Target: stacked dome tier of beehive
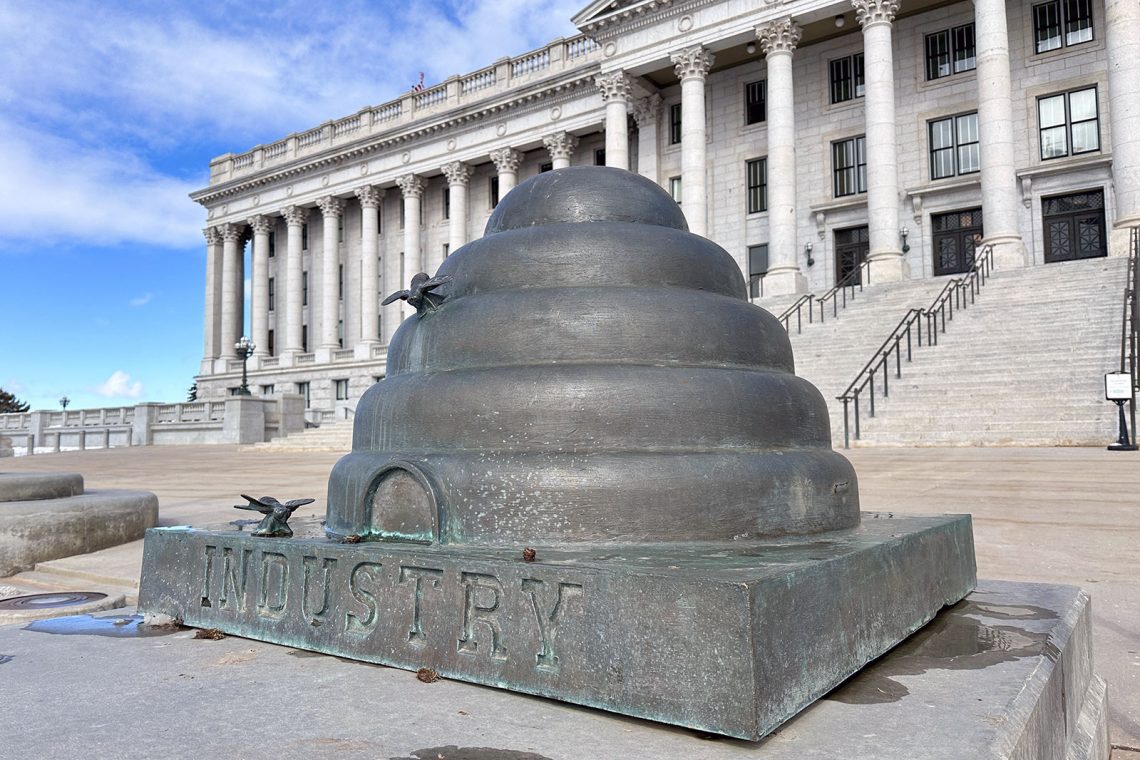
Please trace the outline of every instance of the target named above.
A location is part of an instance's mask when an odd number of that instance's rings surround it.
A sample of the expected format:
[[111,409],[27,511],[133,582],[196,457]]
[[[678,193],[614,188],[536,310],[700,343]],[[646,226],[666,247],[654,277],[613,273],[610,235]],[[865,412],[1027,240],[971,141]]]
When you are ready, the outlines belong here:
[[774,316],[748,302],[741,270],[725,249],[688,231],[681,209],[660,187],[643,177],[616,169],[576,167],[540,174],[507,194],[487,223],[485,236],[452,253],[435,275],[450,279],[435,291],[443,302],[405,320],[389,346],[387,376],[362,397],[356,411],[352,453],[340,460],[330,478],[327,530],[334,536],[458,544],[711,541],[815,533],[855,526],[859,519],[856,477],[848,461],[832,450],[827,409],[816,387],[795,375],[788,337]]

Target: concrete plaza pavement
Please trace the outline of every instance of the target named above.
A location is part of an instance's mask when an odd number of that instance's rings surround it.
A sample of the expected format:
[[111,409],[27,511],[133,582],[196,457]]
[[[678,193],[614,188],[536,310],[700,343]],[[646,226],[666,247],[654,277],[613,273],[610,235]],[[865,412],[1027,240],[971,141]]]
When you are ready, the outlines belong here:
[[[1085,588],[1093,598],[1095,668],[1109,684],[1110,724],[1115,760],[1140,760],[1140,454],[1111,452],[1093,448],[861,448],[846,452],[859,474],[862,509],[917,514],[972,513],[980,578],[1073,584]],[[64,453],[1,460],[0,471],[74,471],[83,474],[88,488],[125,488],[151,490],[159,496],[161,525],[208,525],[252,516],[232,509],[243,493],[290,498],[316,497],[318,502],[297,512],[301,515],[323,515],[327,476],[339,452],[270,452],[234,446],[128,448]],[[43,564],[66,575],[35,574],[0,581],[0,585],[59,584],[58,588],[75,588],[87,579],[111,586],[136,584],[141,563],[142,541],[95,553]]]

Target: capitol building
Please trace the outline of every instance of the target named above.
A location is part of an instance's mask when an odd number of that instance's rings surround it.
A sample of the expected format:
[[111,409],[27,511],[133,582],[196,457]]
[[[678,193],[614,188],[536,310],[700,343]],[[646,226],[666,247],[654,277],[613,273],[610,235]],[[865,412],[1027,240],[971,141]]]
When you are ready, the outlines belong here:
[[295,134],[211,161],[209,186],[191,195],[205,210],[206,274],[203,360],[197,381],[200,399],[222,399],[241,385],[242,366],[234,345],[245,334],[256,346],[247,366],[253,395],[301,394],[311,423],[346,418],[366,388],[385,375],[386,344],[410,310],[405,302],[380,303],[419,272],[433,273],[449,253],[481,235],[491,210],[516,184],[541,172],[576,165],[607,165],[635,171],[661,185],[679,203],[691,231],[714,240],[736,258],[754,298],[824,291],[856,271],[875,283],[936,278],[969,270],[977,247],[991,245],[995,270],[1027,268],[1086,258],[1127,255],[1129,228],[1140,225],[1140,6],[1136,0],[842,0],[598,0],[572,18],[580,33]]

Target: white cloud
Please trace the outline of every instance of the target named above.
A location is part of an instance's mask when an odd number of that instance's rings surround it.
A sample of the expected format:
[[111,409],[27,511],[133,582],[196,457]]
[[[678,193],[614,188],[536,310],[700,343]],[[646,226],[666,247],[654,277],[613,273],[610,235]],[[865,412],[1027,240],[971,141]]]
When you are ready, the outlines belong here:
[[123,398],[136,399],[141,397],[143,392],[143,384],[139,381],[132,381],[130,375],[120,370],[116,370],[105,382],[93,389],[96,394],[109,398]]
[[129,304],[132,307],[140,307],[149,303],[153,298],[153,293],[147,292],[141,296],[130,299]]

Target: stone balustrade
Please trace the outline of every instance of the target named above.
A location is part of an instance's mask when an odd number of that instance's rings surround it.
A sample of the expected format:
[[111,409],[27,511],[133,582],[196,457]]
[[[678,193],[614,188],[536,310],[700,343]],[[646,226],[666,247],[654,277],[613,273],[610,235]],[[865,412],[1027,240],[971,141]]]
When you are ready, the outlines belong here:
[[304,429],[304,398],[296,393],[271,397],[237,396],[219,400],[166,404],[146,403],[135,406],[57,411],[37,411],[15,414],[0,414],[0,433],[12,440],[13,450],[26,454],[127,446],[232,443],[242,444],[262,441]]
[[211,161],[210,183],[215,184],[233,179],[368,135],[399,128],[424,116],[498,96],[516,87],[522,86],[552,70],[563,70],[595,63],[602,56],[598,44],[583,35],[567,39],[558,39],[543,47],[513,58],[505,58],[493,65],[465,75],[452,77],[440,84],[418,92],[408,92],[394,100],[324,124],[315,128],[239,154],[226,154]]

